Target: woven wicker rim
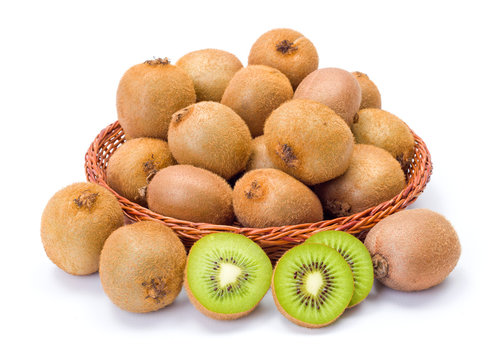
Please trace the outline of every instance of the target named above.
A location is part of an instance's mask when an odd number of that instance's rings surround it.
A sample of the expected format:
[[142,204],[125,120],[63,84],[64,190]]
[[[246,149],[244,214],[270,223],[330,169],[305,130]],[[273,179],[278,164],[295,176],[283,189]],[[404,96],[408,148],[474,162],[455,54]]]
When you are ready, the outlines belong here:
[[381,220],[390,215],[405,208],[416,200],[418,196],[422,193],[432,174],[432,164],[430,154],[423,140],[412,131],[415,141],[415,153],[406,172],[407,184],[403,191],[393,198],[376,206],[359,213],[343,217],[311,223],[277,227],[259,228],[245,228],[238,225],[231,226],[192,222],[163,216],[128,200],[117,193],[106,184],[106,169],[109,158],[113,153],[125,140],[124,133],[118,122],[114,122],[100,132],[90,146],[85,156],[85,170],[88,181],[99,184],[110,190],[117,197],[126,216],[133,221],[152,220],[161,222],[173,229],[179,236],[187,248],[204,235],[216,232],[230,232],[242,234],[250,238],[261,246],[272,260],[278,259],[286,250],[302,242],[316,232],[327,230],[340,230],[357,235],[362,239],[365,233]]

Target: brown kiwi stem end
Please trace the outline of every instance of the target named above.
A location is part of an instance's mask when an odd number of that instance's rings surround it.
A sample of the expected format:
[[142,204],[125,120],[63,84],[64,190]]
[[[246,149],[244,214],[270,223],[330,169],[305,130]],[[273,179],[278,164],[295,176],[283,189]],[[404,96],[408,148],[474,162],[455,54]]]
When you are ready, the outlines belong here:
[[281,40],[276,46],[276,50],[281,53],[285,55],[285,54],[289,54],[294,53],[297,49],[298,51],[298,47],[294,46],[294,43],[287,40]]
[[374,269],[375,278],[378,279],[382,279],[388,276],[388,272],[389,268],[388,263],[385,257],[384,257],[380,254],[376,254],[372,256],[372,261]]
[[87,208],[89,210],[92,208],[96,201],[99,194],[97,193],[92,193],[88,190],[84,190],[78,197],[73,200],[79,209],[83,207]]
[[150,65],[168,65],[171,63],[169,59],[170,58],[164,57],[166,58],[155,58],[152,60],[147,60],[143,63],[145,64]]

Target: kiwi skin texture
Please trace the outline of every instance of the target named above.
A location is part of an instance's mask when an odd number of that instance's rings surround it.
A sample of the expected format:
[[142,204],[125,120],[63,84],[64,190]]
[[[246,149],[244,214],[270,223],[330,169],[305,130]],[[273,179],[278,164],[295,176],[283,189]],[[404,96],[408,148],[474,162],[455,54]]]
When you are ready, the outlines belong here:
[[147,201],[149,209],[162,215],[192,222],[218,224],[232,224],[234,217],[232,202],[232,189],[224,179],[207,170],[188,165],[174,165],[165,168],[156,173],[147,188]]
[[222,97],[221,103],[233,109],[247,124],[253,138],[263,134],[264,123],[271,112],[283,103],[291,99],[293,95],[293,90],[289,80],[285,75],[278,70],[264,65],[251,65],[238,71],[231,80]]
[[278,69],[289,78],[294,90],[306,76],[318,68],[319,58],[315,47],[312,42],[305,37],[300,33],[291,29],[282,28],[268,31],[259,37],[253,45],[249,53],[248,62],[249,65],[266,65]]
[[43,212],[41,222],[41,238],[46,254],[53,263],[66,272],[73,275],[87,275],[98,271],[100,253],[107,238],[112,232],[124,224],[124,216],[118,201],[112,193],[103,187],[93,183],[75,183],[56,192],[48,202]]
[[199,102],[175,113],[169,127],[168,138],[169,148],[178,163],[191,165],[209,170],[227,179],[244,169],[251,152],[252,137],[246,123],[231,108],[216,102]]
[[372,108],[376,108],[381,109],[381,95],[377,87],[373,81],[371,81],[367,75],[361,72],[353,72],[352,75],[356,78],[359,83],[361,90],[362,97],[361,98],[361,103],[359,109]]
[[272,227],[317,222],[323,220],[323,212],[321,203],[315,194],[306,186],[294,178],[276,169],[258,169],[247,172],[236,184],[233,191],[233,206],[238,222],[247,227],[257,228]]
[[366,144],[370,144],[386,150],[400,163],[403,170],[407,169],[414,154],[415,148],[415,143],[414,138],[409,128],[401,119],[387,111],[379,109],[362,109],[357,113],[356,120],[352,126],[352,131],[357,143]]
[[222,96],[231,79],[243,66],[239,59],[234,55],[228,52],[216,49],[204,49],[191,52],[183,56],[177,61],[176,66],[186,71],[193,81],[196,93],[197,101],[221,101]]
[[143,206],[147,205],[145,197],[146,186],[155,173],[161,169],[176,163],[169,150],[168,142],[162,140],[153,138],[136,138],[125,142],[110,157],[106,171],[107,175],[107,184],[120,195],[131,201],[139,204]]
[[186,252],[184,246],[173,230],[162,224],[152,221],[141,221],[121,228],[112,233],[105,243],[100,260],[100,278],[104,291],[113,303],[125,311],[144,313],[158,310],[172,303],[181,291],[186,260]]
[[155,59],[136,65],[127,70],[121,79],[117,90],[116,101],[118,120],[127,138],[150,137],[165,139],[168,129],[172,114],[196,101],[196,95],[192,80],[186,72],[179,68],[170,64],[167,59]]
[[352,74],[344,70],[337,68],[323,68],[315,71],[308,75],[301,83],[296,90],[293,97],[295,99],[310,99],[321,103],[329,107],[345,120],[348,126],[352,125],[355,115],[359,109],[361,101],[361,90],[358,82]]
[[245,168],[245,172],[250,171],[255,169],[268,168],[276,168],[268,152],[266,145],[264,135],[256,137],[252,141],[252,152]]
[[356,144],[348,170],[341,176],[322,184],[315,186],[314,190],[321,200],[328,217],[343,217],[360,212],[389,200],[401,192],[406,186],[405,176],[398,162],[386,151],[372,145]]
[[413,209],[399,212],[386,218],[373,227],[366,237],[364,244],[368,249],[372,257],[375,270],[375,278],[386,286],[396,290],[405,291],[418,291],[430,288],[439,284],[448,276],[455,267],[461,254],[461,246],[456,231],[446,218],[439,214],[427,209]]
[[285,103],[271,113],[265,124],[264,133],[267,148],[274,165],[278,168],[308,185],[312,185],[330,180],[343,174],[348,168],[353,150],[354,139],[350,129],[339,115],[323,104],[311,100],[301,99],[295,99]]

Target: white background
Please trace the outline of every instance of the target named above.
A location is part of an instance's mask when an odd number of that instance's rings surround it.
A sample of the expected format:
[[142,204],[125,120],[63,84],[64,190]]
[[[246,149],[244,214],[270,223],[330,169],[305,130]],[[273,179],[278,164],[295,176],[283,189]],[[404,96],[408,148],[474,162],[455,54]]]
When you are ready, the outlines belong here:
[[[4,1],[0,6],[0,86],[2,226],[0,239],[1,309],[1,358],[174,358],[301,358],[305,359],[424,358],[467,356],[502,358],[502,320],[503,193],[502,184],[503,63],[502,52],[504,28],[499,2],[313,1],[270,2],[158,1],[141,2]],[[414,207],[426,207],[444,214],[456,227],[463,247],[459,264],[443,285],[418,293],[400,293],[376,284],[368,299],[327,328],[312,331],[290,323],[276,310],[270,292],[250,316],[233,322],[221,322],[207,318],[194,309],[183,292],[168,308],[151,314],[130,314],[115,307],[103,293],[98,274],[78,278],[64,273],[47,259],[38,234],[42,210],[53,193],[71,183],[84,180],[84,153],[101,128],[116,120],[115,93],[120,76],[131,66],[150,58],[167,56],[174,61],[189,51],[210,47],[231,51],[246,65],[249,48],[262,33],[276,27],[290,27],[303,33],[317,46],[321,67],[335,67],[368,73],[382,91],[383,107],[401,117],[427,142],[435,165],[432,180]]]

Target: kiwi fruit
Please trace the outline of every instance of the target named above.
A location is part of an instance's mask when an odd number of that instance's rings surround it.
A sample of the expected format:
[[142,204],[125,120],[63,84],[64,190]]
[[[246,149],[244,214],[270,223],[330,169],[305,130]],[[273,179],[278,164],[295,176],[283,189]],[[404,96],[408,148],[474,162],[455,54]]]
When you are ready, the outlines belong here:
[[43,212],[41,222],[41,238],[46,254],[53,263],[66,272],[73,275],[87,275],[98,271],[100,253],[107,237],[115,230],[124,224],[124,216],[120,204],[113,194],[103,187],[93,183],[75,183],[56,192],[48,202]]
[[239,59],[234,55],[226,51],[215,49],[204,49],[191,52],[183,56],[176,62],[176,66],[186,71],[193,81],[196,93],[197,101],[221,101],[222,96],[229,82],[236,72],[240,70],[243,66]]
[[357,143],[366,144],[370,144],[386,150],[399,162],[404,170],[410,165],[415,149],[415,142],[412,133],[407,125],[400,119],[396,116],[384,110],[383,109],[363,109],[358,112],[355,123],[352,126],[352,131]]
[[344,119],[348,126],[352,125],[355,115],[359,109],[361,101],[361,90],[358,82],[352,74],[344,70],[337,68],[323,68],[310,73],[299,85],[294,94],[293,99],[310,99],[326,105]]
[[243,235],[230,233],[213,233],[203,237],[193,245],[188,255],[184,286],[191,302],[202,313],[212,318],[220,320],[230,320],[239,318],[251,313],[269,289],[272,273],[272,265],[268,257],[259,245]]
[[389,216],[373,227],[366,237],[364,244],[370,252],[374,266],[375,278],[386,286],[396,290],[405,291],[418,291],[430,288],[439,284],[448,276],[455,267],[461,254],[461,246],[456,231],[447,219],[436,212],[426,209],[414,209],[399,212]]
[[216,224],[231,224],[234,218],[232,203],[232,189],[224,179],[207,170],[188,165],[174,165],[164,168],[156,173],[147,187],[147,201],[149,209],[162,215],[188,221]]
[[252,144],[251,148],[252,148],[251,154],[247,163],[245,170],[246,172],[252,170],[256,169],[269,168],[277,168],[272,161],[267,149],[264,136],[263,135],[257,137],[252,140]]
[[353,295],[348,307],[353,307],[365,299],[371,290],[374,281],[373,270],[373,265],[370,254],[361,241],[352,235],[342,231],[327,230],[319,232],[309,237],[305,242],[307,244],[312,243],[316,243],[328,246],[337,250],[346,261],[350,267],[352,272],[354,284],[354,290]]
[[282,28],[270,30],[259,37],[253,45],[249,53],[248,62],[249,65],[266,65],[278,69],[289,78],[294,90],[306,76],[318,68],[319,58],[315,47],[310,40],[309,40],[300,33],[294,30]]
[[323,220],[323,212],[321,204],[316,195],[306,186],[294,178],[277,169],[257,169],[248,172],[237,181],[233,190],[233,207],[237,218],[243,226],[256,228],[271,227],[316,222]]
[[252,138],[246,123],[231,108],[216,102],[199,102],[175,113],[169,127],[168,142],[171,151],[178,164],[188,164],[207,169],[227,179],[244,169],[250,155]]
[[405,176],[398,162],[386,151],[372,145],[356,144],[353,153],[349,168],[343,175],[327,182],[314,187],[314,191],[319,197],[328,216],[333,217],[343,217],[360,212],[389,200],[401,192],[406,186]]
[[165,139],[172,114],[196,101],[196,95],[192,80],[184,70],[170,64],[169,59],[160,59],[149,60],[128,69],[121,79],[117,90],[116,101],[118,120],[128,140],[139,137],[151,137]]
[[173,230],[162,224],[152,221],[142,221],[119,228],[110,235],[105,244],[101,253],[99,273],[103,289],[112,302],[120,308],[130,312],[144,313],[158,310],[172,303],[180,292],[182,287],[184,270],[186,262],[186,254],[184,246]]
[[354,284],[351,270],[344,258],[333,248],[321,244],[312,243],[299,245],[286,252],[278,261],[273,274],[271,287],[275,303],[280,312],[291,321],[298,325],[311,328],[318,328],[326,326],[335,321],[344,311],[352,299]]
[[312,185],[330,180],[344,173],[349,166],[354,144],[354,139],[349,127],[345,124],[344,120],[328,107],[315,101],[303,99],[295,99],[285,103],[271,113],[265,124],[264,133],[267,148],[271,158],[276,167],[289,174],[308,185]]
[[110,157],[106,171],[107,177],[107,184],[120,195],[135,203],[146,206],[146,188],[149,181],[154,176],[156,172],[165,167],[175,164],[175,160],[170,154],[168,143],[160,139],[150,138],[136,138],[123,143]]
[[278,70],[268,66],[260,65],[251,65],[237,72],[231,80],[222,97],[221,103],[231,108],[246,122],[253,137],[259,136],[263,134],[264,123],[271,112],[283,103],[291,99],[293,95],[293,90],[289,80],[285,75]]
[[361,72],[353,72],[352,74],[357,80],[360,86],[361,90],[361,103],[359,109],[372,108],[381,108],[381,95],[377,87],[373,81],[371,81],[367,75]]

